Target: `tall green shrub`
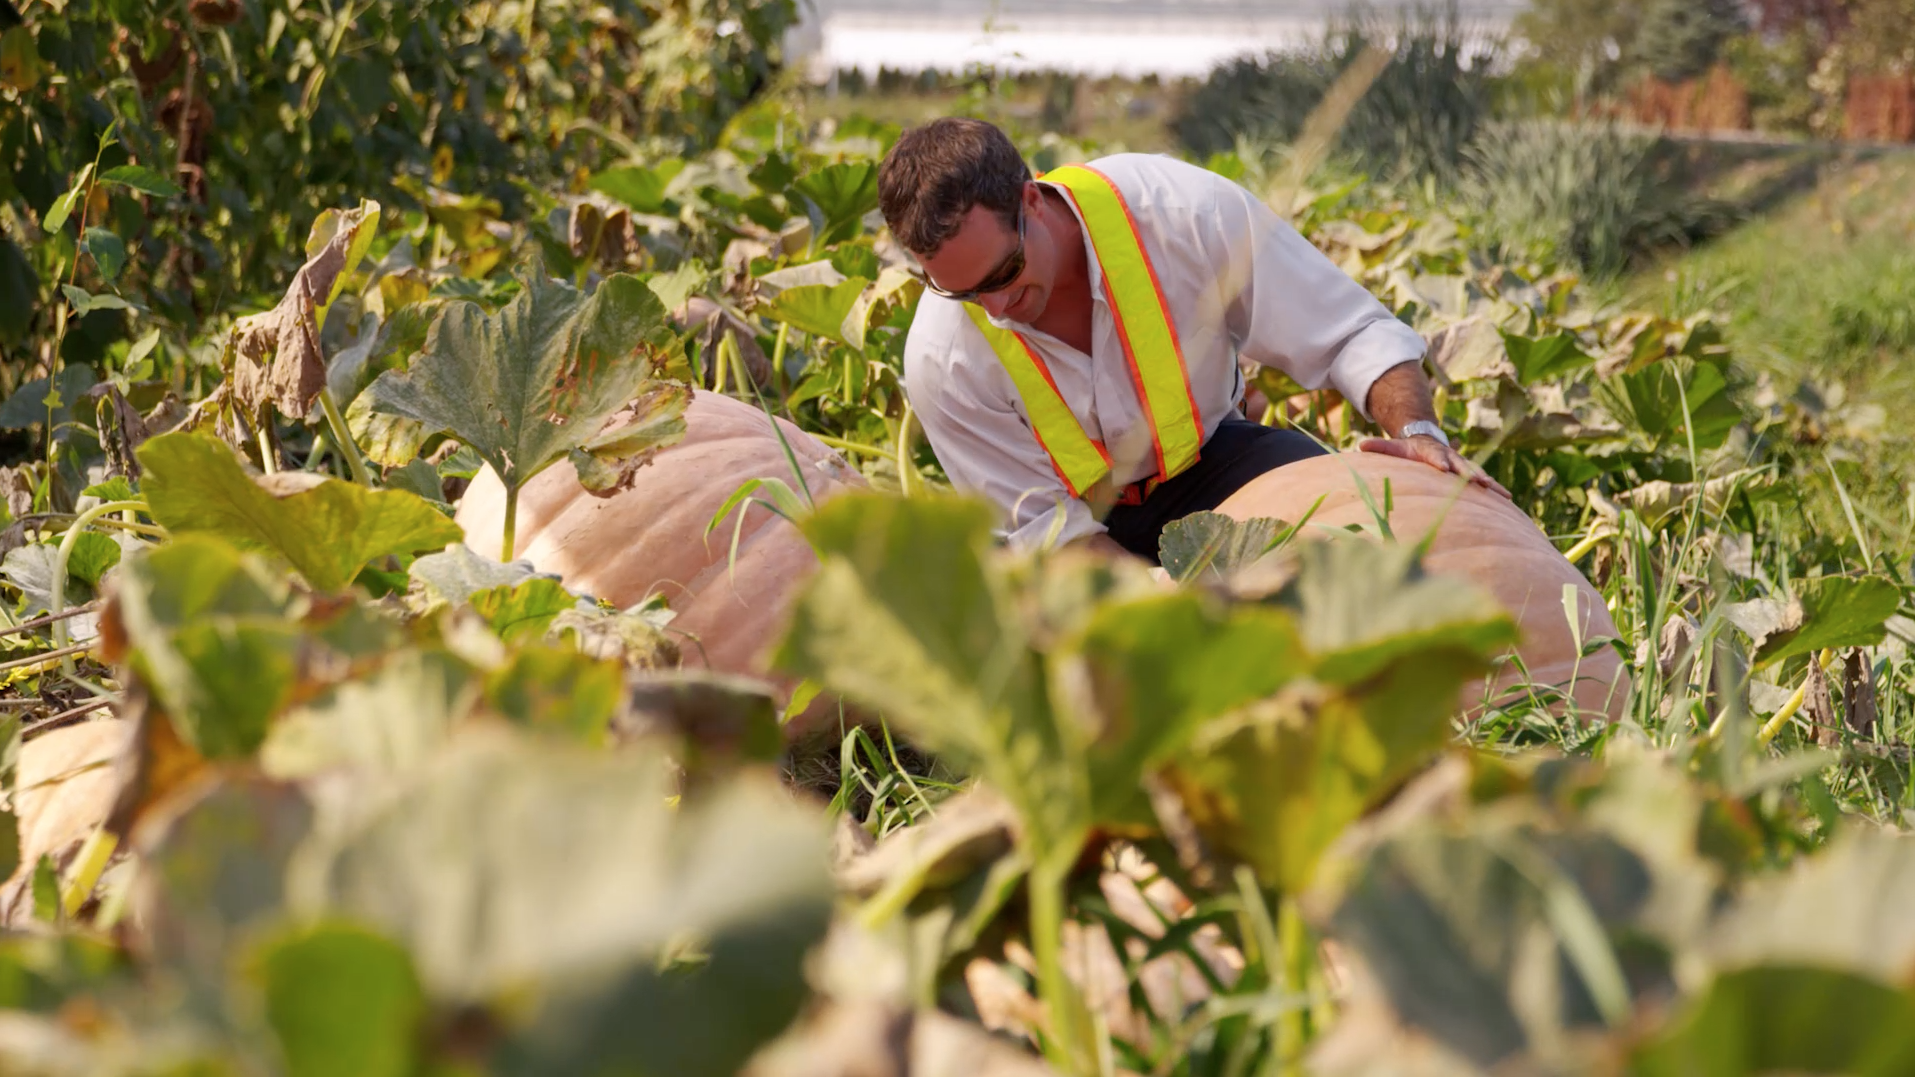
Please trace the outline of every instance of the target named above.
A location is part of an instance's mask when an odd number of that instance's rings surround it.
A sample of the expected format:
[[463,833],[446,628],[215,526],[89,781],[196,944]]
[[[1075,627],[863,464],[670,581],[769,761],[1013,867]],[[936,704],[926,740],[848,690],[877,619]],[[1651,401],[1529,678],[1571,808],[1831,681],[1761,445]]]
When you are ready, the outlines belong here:
[[1748,28],[1740,0],[1648,0],[1641,10],[1634,37],[1633,58],[1657,78],[1673,82],[1698,77],[1718,61],[1727,42]]
[[1187,100],[1173,126],[1185,147],[1200,156],[1232,149],[1240,137],[1259,142],[1290,142],[1339,75],[1373,43],[1390,49],[1394,57],[1351,113],[1338,138],[1336,152],[1373,175],[1450,177],[1480,124],[1489,117],[1493,94],[1492,71],[1502,53],[1501,42],[1475,38],[1464,28],[1453,4],[1441,9],[1419,8],[1390,23],[1354,12],[1308,51],[1238,60],[1221,67]]
[[1611,276],[1623,270],[1632,258],[1662,245],[1687,243],[1722,230],[1734,217],[1723,203],[1687,193],[1670,179],[1675,165],[1672,147],[1662,138],[1628,132],[1608,125],[1534,120],[1489,124],[1469,150],[1464,183],[1465,199],[1476,218],[1479,239],[1504,254],[1572,262],[1593,276]]

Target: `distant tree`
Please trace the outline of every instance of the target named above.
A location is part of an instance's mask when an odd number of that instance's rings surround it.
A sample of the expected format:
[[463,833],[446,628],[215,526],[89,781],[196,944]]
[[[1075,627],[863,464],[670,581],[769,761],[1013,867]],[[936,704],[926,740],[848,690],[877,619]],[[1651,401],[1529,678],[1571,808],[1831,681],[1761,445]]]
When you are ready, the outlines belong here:
[[1804,34],[1808,40],[1825,45],[1848,25],[1850,8],[1856,5],[1851,0],[1753,0],[1747,5],[1751,12],[1754,28],[1765,35],[1779,35]]
[[1530,8],[1516,17],[1513,30],[1529,47],[1535,59],[1577,74],[1582,81],[1602,81],[1598,74],[1624,63],[1646,0],[1533,0]]
[[1634,36],[1633,59],[1657,77],[1672,82],[1699,76],[1717,61],[1726,42],[1749,29],[1742,0],[1652,0],[1643,6]]
[[1915,0],[1844,0],[1849,23],[1839,39],[1847,54],[1846,60],[1851,71],[1866,74],[1915,74]]

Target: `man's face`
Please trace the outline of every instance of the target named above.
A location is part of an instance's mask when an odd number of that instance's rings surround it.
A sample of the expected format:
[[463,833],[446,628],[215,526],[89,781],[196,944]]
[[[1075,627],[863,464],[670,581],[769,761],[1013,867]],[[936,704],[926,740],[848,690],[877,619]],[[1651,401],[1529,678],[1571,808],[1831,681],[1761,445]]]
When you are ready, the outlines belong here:
[[[1019,234],[1015,221],[1007,223],[995,211],[976,205],[967,214],[959,230],[933,254],[919,259],[924,271],[935,284],[949,292],[964,292],[1003,281],[1001,274],[1014,260],[1019,248]],[[1041,191],[1035,183],[1024,185],[1023,269],[1004,285],[974,300],[992,317],[1030,324],[1043,314],[1055,280],[1057,251],[1040,219],[1044,209]]]

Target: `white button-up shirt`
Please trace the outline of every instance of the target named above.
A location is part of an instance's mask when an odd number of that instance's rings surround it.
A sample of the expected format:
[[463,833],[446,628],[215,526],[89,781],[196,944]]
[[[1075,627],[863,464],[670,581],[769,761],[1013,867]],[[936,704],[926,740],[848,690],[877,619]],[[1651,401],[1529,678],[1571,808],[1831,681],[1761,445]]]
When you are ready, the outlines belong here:
[[[1121,154],[1090,162],[1116,186],[1128,204],[1177,328],[1206,441],[1244,395],[1238,357],[1282,370],[1307,389],[1330,385],[1363,410],[1373,381],[1393,366],[1422,359],[1425,342],[1276,214],[1237,183],[1195,166],[1159,155]],[[959,303],[927,292],[916,313],[904,355],[905,390],[944,469],[957,489],[982,495],[1005,512],[1008,539],[1021,546],[1070,541],[1106,530],[1083,501],[1071,497],[1033,433],[1023,402],[997,356]],[[1107,445],[1120,486],[1156,475],[1150,433],[1114,324],[1096,254],[1084,229],[1093,305],[1091,355],[1021,323],[993,322],[1022,334],[1048,366],[1057,388],[1088,436]]]

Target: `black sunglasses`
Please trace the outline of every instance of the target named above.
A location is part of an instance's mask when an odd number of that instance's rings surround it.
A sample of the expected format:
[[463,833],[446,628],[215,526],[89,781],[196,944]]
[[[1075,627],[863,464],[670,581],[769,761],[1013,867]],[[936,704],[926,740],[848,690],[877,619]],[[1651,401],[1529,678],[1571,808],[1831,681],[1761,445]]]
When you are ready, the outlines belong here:
[[1025,269],[1025,216],[1021,203],[1018,208],[1017,229],[1018,238],[1016,247],[997,268],[972,289],[961,291],[946,290],[933,282],[921,268],[913,267],[910,273],[932,293],[961,302],[971,303],[985,295],[1001,291],[1011,286]]

